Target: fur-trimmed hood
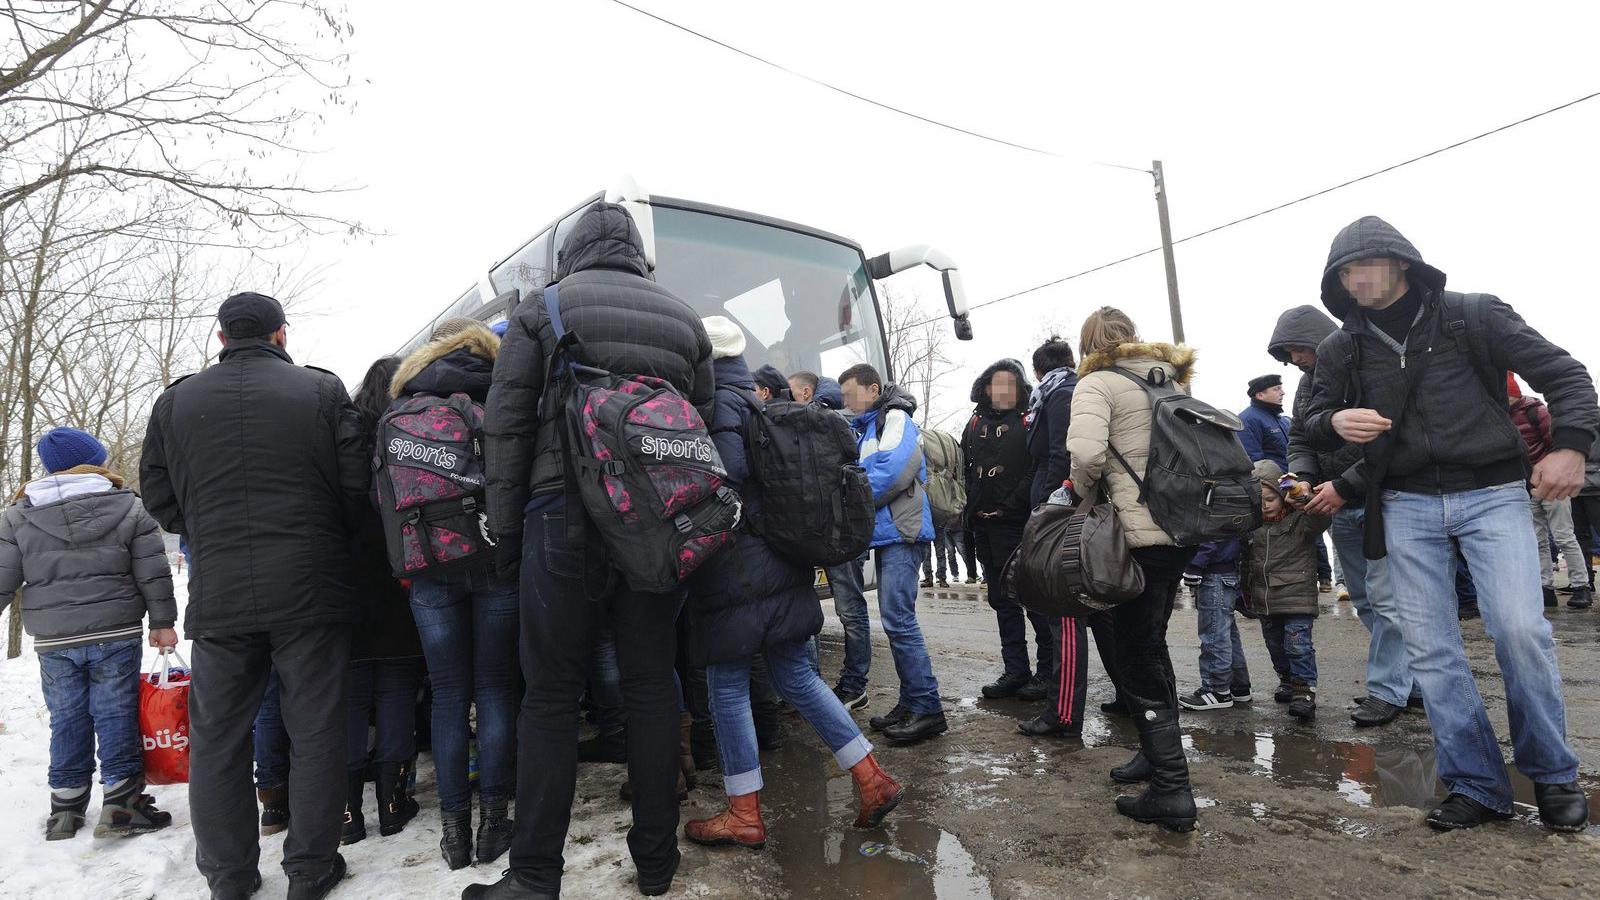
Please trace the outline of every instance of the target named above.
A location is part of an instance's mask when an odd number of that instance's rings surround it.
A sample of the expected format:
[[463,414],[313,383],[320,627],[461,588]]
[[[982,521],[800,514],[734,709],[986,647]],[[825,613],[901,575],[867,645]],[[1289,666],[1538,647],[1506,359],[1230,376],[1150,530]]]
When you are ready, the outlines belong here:
[[[460,381],[460,374],[449,372],[428,373],[429,368],[453,354],[459,357],[447,368],[464,370],[470,381],[480,372],[489,373],[498,354],[500,339],[485,325],[474,323],[458,332],[429,342],[416,349],[404,359],[391,382],[390,393],[392,398],[418,393],[449,393],[457,391],[474,393],[465,386],[433,383]],[[440,386],[451,388],[441,391]]]
[[1080,378],[1097,371],[1111,368],[1116,363],[1126,361],[1145,360],[1169,364],[1174,370],[1173,380],[1180,384],[1188,384],[1193,378],[1196,351],[1186,345],[1173,345],[1166,343],[1140,342],[1121,343],[1112,349],[1086,355],[1077,368]]
[[971,402],[975,404],[982,410],[988,411],[992,409],[987,393],[987,389],[992,378],[999,371],[1009,371],[1016,379],[1018,390],[1018,409],[1025,410],[1029,408],[1033,388],[1027,378],[1022,364],[1015,359],[1005,358],[992,364],[974,381],[970,396]]

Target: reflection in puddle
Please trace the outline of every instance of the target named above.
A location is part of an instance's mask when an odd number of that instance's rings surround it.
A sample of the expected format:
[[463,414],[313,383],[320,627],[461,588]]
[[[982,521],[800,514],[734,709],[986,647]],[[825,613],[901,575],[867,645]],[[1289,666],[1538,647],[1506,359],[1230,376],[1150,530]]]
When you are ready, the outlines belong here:
[[[783,750],[762,756],[766,787],[761,795],[770,835],[765,853],[779,866],[782,884],[793,896],[885,900],[915,897],[957,900],[992,897],[988,882],[961,841],[924,818],[916,798],[910,796],[877,830],[863,831],[851,827],[855,808],[851,778],[807,740],[788,740]],[[952,769],[970,766],[994,780],[1008,778],[1016,759],[1002,755],[956,755],[949,760]],[[996,784],[972,784],[971,806],[985,805],[979,792]]]
[[[1197,730],[1185,735],[1185,746],[1200,755],[1250,763],[1252,774],[1270,777],[1282,786],[1303,786],[1336,792],[1349,803],[1364,807],[1395,807],[1432,808],[1445,794],[1436,777],[1435,755],[1432,749],[1324,740],[1297,734],[1249,733],[1222,733]],[[1513,768],[1507,767],[1517,803],[1529,811],[1535,807],[1533,784]],[[1590,797],[1591,808],[1600,808],[1600,779],[1580,777],[1579,784]],[[1261,804],[1251,804],[1252,815],[1259,817],[1267,812]]]

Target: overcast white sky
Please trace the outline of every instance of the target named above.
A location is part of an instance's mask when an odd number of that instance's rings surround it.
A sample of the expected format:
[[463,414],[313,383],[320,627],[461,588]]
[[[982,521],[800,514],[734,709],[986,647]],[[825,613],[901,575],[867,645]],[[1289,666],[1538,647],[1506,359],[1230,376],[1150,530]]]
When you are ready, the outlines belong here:
[[[817,226],[858,240],[870,254],[908,243],[933,243],[959,261],[974,304],[1157,245],[1158,232],[1149,176],[1078,162],[1166,163],[1175,236],[1201,230],[1599,90],[1600,3],[1079,4],[814,1],[802,4],[638,1],[638,5],[816,77],[928,116],[1073,157],[1067,161],[1011,150],[889,114],[749,61],[602,0],[428,4],[351,0],[353,75],[362,83],[354,113],[323,128],[308,177],[365,186],[334,205],[388,235],[370,242],[318,244],[311,255],[329,268],[314,303],[329,312],[291,329],[297,360],[335,369],[353,384],[373,358],[392,351],[499,259],[564,210],[630,172],[650,191],[737,207]],[[1200,349],[1198,394],[1237,410],[1249,377],[1282,369],[1264,350],[1275,316],[1292,305],[1314,303],[1330,239],[1353,218],[1376,213],[1400,228],[1459,290],[1494,292],[1595,369],[1600,363],[1594,265],[1600,203],[1600,98],[1362,184],[1178,247],[1177,264],[1189,343]],[[996,357],[1029,355],[1047,322],[1076,331],[1086,311],[1110,303],[1130,311],[1149,340],[1170,338],[1161,256],[1155,255],[974,313],[975,341],[949,344],[962,369],[943,383],[948,405],[964,402],[973,375]],[[937,301],[932,274],[896,278]]]

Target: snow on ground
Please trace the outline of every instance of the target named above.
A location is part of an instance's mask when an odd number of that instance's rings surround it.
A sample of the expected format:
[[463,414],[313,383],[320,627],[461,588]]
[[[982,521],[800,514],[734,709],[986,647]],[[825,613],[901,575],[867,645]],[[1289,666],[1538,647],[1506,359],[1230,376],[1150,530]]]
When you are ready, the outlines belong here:
[[[47,778],[50,722],[42,698],[37,661],[29,638],[19,659],[0,661],[0,810],[0,848],[0,898],[94,898],[98,900],[192,899],[209,896],[194,863],[195,842],[190,825],[187,785],[151,786],[158,807],[173,813],[173,825],[161,832],[129,838],[100,840],[91,835],[99,810],[100,788],[97,782],[85,826],[73,840],[46,843],[42,835],[49,808]],[[370,832],[367,840],[341,849],[351,873],[331,896],[336,900],[394,900],[398,898],[455,898],[467,884],[498,879],[507,861],[449,872],[439,854],[439,811],[430,759],[422,756],[417,793],[422,812],[400,835],[379,837],[370,784],[364,807]],[[589,765],[580,774],[579,797],[567,845],[563,895],[578,897],[638,897],[624,839],[631,815],[614,790],[621,767]],[[261,839],[260,871],[265,882],[259,898],[283,897],[288,883],[281,867],[283,834]],[[185,598],[186,578],[175,577],[181,610]],[[674,897],[697,893],[690,885],[674,888]],[[146,648],[146,669],[157,656],[153,648]],[[187,641],[179,651],[189,657]]]

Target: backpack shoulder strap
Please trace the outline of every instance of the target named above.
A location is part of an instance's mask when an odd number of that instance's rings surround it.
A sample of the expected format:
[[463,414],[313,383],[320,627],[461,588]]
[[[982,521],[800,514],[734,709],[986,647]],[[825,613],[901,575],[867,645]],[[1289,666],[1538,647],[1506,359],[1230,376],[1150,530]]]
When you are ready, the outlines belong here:
[[1497,397],[1503,392],[1505,372],[1496,372],[1490,357],[1486,319],[1486,301],[1483,293],[1464,294],[1443,290],[1440,294],[1441,325],[1468,355],[1490,397]]
[[544,297],[546,309],[553,331],[558,343],[565,339],[566,333],[560,312],[559,291],[559,282],[553,282],[544,289]]

